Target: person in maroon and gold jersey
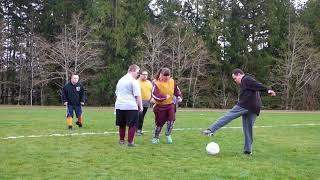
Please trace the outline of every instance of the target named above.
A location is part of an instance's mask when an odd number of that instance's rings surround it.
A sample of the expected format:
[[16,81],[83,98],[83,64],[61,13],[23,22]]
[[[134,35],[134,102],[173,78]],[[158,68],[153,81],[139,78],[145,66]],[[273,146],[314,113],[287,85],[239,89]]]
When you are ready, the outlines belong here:
[[153,80],[152,97],[154,99],[155,105],[153,110],[155,115],[155,126],[154,135],[152,141],[153,144],[159,144],[159,137],[161,130],[165,123],[167,123],[167,129],[165,133],[166,141],[168,145],[173,143],[171,136],[171,134],[176,117],[175,116],[174,99],[173,99],[176,95],[178,103],[182,101],[182,96],[181,92],[176,83],[170,76],[170,70],[167,68],[161,68],[156,75],[155,79]]

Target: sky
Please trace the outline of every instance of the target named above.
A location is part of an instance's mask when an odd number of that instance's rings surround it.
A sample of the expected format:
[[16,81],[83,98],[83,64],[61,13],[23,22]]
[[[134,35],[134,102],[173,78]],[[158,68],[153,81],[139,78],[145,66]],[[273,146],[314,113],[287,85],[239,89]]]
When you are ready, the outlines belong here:
[[[295,5],[295,7],[299,7],[298,6],[303,4],[307,2],[309,0],[291,0],[294,1]],[[156,6],[155,3],[157,0],[152,0],[149,5],[150,5],[150,8],[154,10],[158,8]],[[178,1],[184,2],[187,0],[179,0]]]
[[300,3],[300,5],[303,4],[309,0],[293,0],[295,1],[295,6],[297,7]]

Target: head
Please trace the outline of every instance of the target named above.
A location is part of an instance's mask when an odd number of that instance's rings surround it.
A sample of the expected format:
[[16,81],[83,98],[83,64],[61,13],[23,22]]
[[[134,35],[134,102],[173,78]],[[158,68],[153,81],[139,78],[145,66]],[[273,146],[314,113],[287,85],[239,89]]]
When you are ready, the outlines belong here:
[[78,83],[79,79],[79,75],[76,74],[72,74],[71,77],[71,83],[74,85]]
[[169,68],[161,68],[158,72],[156,76],[156,80],[157,79],[161,81],[167,81],[171,78],[170,75],[171,73]]
[[140,74],[140,79],[145,81],[146,80],[148,79],[148,72],[146,70],[142,70]]
[[128,69],[128,72],[132,77],[137,78],[139,74],[140,69],[139,66],[138,66],[135,64],[131,65],[130,65]]
[[241,84],[241,80],[245,74],[244,73],[242,70],[237,68],[238,69],[234,69],[232,72],[232,77],[237,84]]

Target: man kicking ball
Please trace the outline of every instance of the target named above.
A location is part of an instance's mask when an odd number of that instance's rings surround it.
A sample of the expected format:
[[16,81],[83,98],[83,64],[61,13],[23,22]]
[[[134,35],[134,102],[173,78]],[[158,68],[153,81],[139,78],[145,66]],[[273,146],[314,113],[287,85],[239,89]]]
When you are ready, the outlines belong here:
[[253,126],[257,116],[259,115],[261,107],[261,100],[259,91],[268,93],[272,96],[276,96],[276,93],[274,91],[262,84],[257,82],[251,75],[245,73],[240,69],[234,69],[232,72],[232,77],[236,83],[240,85],[240,96],[239,101],[228,113],[221,117],[207,129],[203,131],[203,134],[209,136],[213,135],[216,131],[238,117],[242,116],[242,120],[244,136],[244,154],[252,155],[252,149],[253,137],[252,132]]

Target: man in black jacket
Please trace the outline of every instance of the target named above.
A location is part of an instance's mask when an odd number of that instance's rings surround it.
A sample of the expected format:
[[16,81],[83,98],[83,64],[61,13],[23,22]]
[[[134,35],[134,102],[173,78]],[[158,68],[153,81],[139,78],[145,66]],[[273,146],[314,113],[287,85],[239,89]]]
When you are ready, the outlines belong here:
[[221,117],[213,124],[207,129],[203,131],[203,134],[209,136],[213,135],[216,131],[238,117],[242,116],[243,129],[244,135],[244,154],[252,154],[252,141],[253,143],[252,129],[257,116],[259,115],[262,104],[261,103],[260,92],[266,92],[272,96],[276,96],[276,94],[273,90],[258,82],[250,75],[246,74],[240,69],[234,69],[232,72],[232,77],[236,83],[240,85],[240,97],[238,102],[228,113]]
[[85,96],[84,94],[84,90],[83,86],[79,83],[79,75],[73,74],[71,77],[71,81],[64,86],[63,88],[62,95],[62,99],[65,106],[67,106],[67,125],[69,129],[72,129],[72,125],[73,111],[75,111],[76,116],[78,120],[76,123],[81,128],[83,124],[82,109],[81,105],[84,105]]

